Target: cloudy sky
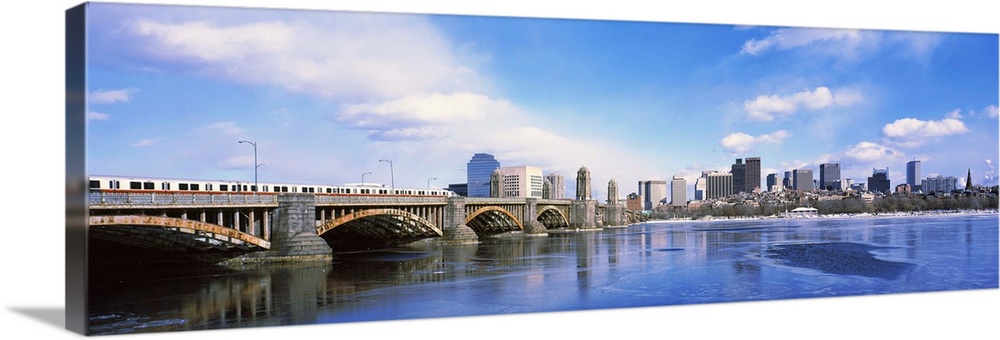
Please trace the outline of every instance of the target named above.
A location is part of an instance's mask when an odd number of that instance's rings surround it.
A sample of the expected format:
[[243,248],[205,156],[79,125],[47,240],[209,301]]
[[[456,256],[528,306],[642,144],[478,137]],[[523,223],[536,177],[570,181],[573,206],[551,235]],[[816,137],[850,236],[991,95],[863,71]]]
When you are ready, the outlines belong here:
[[691,186],[703,170],[727,170],[736,158],[762,157],[762,175],[799,168],[817,170],[820,163],[840,163],[844,176],[862,183],[874,168],[889,168],[892,183],[904,182],[906,161],[922,160],[923,177],[938,175],[964,177],[971,167],[974,183],[996,184],[998,148],[998,41],[997,34],[947,33],[525,18],[248,9],[91,3],[88,31],[88,172],[94,174],[156,177],[253,180],[253,147],[238,140],[257,142],[260,181],[342,184],[364,180],[415,188],[465,182],[465,165],[475,152],[493,153],[503,166],[530,165],[567,176],[568,192],[575,192],[571,180],[582,165],[591,169],[596,198],[604,199],[608,180],[619,181],[622,195],[636,191],[636,181],[684,176]]

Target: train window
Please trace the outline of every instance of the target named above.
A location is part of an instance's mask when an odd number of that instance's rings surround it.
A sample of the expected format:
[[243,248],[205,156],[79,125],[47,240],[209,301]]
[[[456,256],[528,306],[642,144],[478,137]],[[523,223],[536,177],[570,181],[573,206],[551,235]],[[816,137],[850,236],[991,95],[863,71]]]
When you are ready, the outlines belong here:
[[190,186],[191,190],[200,190],[200,185],[196,183],[191,183]]
[[109,183],[111,187],[111,189],[120,189],[120,182],[116,180]]
[[187,183],[179,183],[178,188],[178,190],[189,190],[189,184]]
[[226,184],[220,184],[220,191],[229,191],[229,186]]
[[170,187],[171,187],[169,182],[162,182],[161,185],[161,190],[171,190]]
[[326,193],[332,193],[332,192],[331,188],[326,188]]
[[140,182],[135,181],[131,181],[130,183],[129,181],[129,188],[133,190],[137,190],[142,189],[142,186]]
[[206,185],[206,190],[208,191],[212,191],[213,189],[213,184],[209,184],[211,183],[207,184]]
[[269,189],[267,185],[263,185],[265,186],[262,186],[262,191],[266,191],[265,192],[269,190]]
[[257,186],[255,185],[249,187],[252,189],[250,190],[256,192],[257,190]]
[[100,181],[98,180],[90,180],[89,183],[89,188],[92,189],[100,189]]
[[286,186],[282,186],[281,188],[281,192],[288,192],[288,187]]
[[152,182],[144,182],[143,185],[143,189],[146,190],[152,190],[155,188],[155,184]]

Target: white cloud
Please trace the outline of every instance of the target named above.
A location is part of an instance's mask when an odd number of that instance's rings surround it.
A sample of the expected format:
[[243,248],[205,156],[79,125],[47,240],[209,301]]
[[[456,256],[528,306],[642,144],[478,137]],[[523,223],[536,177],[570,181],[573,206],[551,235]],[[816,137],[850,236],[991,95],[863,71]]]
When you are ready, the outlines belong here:
[[1000,113],[998,113],[998,106],[994,105],[989,105],[981,112],[984,113],[989,117],[992,118],[998,118],[998,115],[1000,115]]
[[149,147],[157,143],[159,139],[142,139],[131,144],[131,146],[136,147]]
[[759,144],[765,143],[780,144],[783,140],[792,134],[786,130],[780,130],[773,133],[761,135],[756,137],[740,132],[730,134],[723,138],[719,143],[725,150],[731,154],[737,154],[744,153],[752,149]]
[[[886,139],[893,144],[905,147],[914,147],[923,145],[934,140],[939,137],[965,133],[969,130],[961,120],[953,118],[947,118],[936,121],[933,120],[925,121],[913,118],[903,118],[895,121],[884,126],[882,132]],[[953,110],[948,116],[953,116]]]
[[87,120],[103,121],[108,120],[110,116],[107,114],[98,112],[90,111],[87,114]]
[[90,104],[112,104],[120,102],[129,102],[133,94],[137,93],[139,90],[132,88],[124,88],[126,89],[108,90],[97,90],[90,93],[88,97]]
[[890,163],[892,160],[904,156],[901,152],[885,146],[871,142],[863,141],[850,147],[841,153],[839,157],[862,163],[869,163],[879,161],[886,163]]
[[465,125],[475,122],[482,123],[483,119],[490,116],[501,117],[514,113],[515,109],[507,100],[494,100],[484,95],[462,92],[449,94],[415,94],[387,101],[353,105],[349,105],[335,116],[335,121],[352,127],[370,130],[374,136],[393,136],[389,139],[404,139],[433,137],[437,135],[426,128],[441,125]]
[[353,98],[380,99],[397,97],[416,92],[453,91],[459,88],[477,88],[480,82],[469,61],[463,60],[452,47],[450,41],[427,21],[417,16],[367,15],[354,14],[321,23],[270,21],[228,26],[204,21],[170,23],[147,20],[137,20],[130,26],[138,45],[135,49],[144,51],[151,57],[210,76],[242,84],[276,86],[289,91],[327,98],[345,96]]
[[926,61],[932,52],[939,46],[942,39],[942,34],[930,32],[891,32],[871,30],[830,29],[814,28],[784,28],[773,31],[766,37],[762,39],[752,39],[744,42],[740,54],[758,55],[772,51],[781,51],[797,49],[805,49],[815,54],[833,56],[846,60],[853,60],[872,53],[881,49],[894,48],[899,52],[898,56],[915,59],[919,61]]
[[744,100],[744,109],[751,120],[764,121],[770,121],[778,117],[789,115],[795,113],[800,109],[817,110],[834,107],[848,106],[861,100],[861,94],[853,91],[845,91],[834,94],[828,87],[818,87],[813,91],[805,90],[789,95],[782,96],[772,95],[762,95],[753,100]]
[[752,39],[745,42],[740,54],[757,55],[772,50],[786,50],[808,46],[821,43],[834,44],[840,48],[842,53],[851,53],[851,50],[875,38],[870,32],[854,30],[801,28],[789,28],[775,30],[768,37],[759,40]]
[[964,118],[962,114],[960,109],[954,109],[945,115],[946,118],[953,119],[960,119]]

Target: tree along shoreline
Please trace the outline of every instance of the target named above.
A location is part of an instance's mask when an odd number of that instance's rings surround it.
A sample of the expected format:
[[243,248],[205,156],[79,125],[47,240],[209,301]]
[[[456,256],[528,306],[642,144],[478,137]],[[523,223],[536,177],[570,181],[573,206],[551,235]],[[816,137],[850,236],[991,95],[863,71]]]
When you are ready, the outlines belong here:
[[801,207],[815,208],[820,216],[837,215],[845,216],[860,215],[876,215],[905,213],[903,215],[926,214],[935,214],[960,211],[983,212],[998,211],[998,197],[993,195],[968,195],[944,197],[909,195],[911,196],[891,195],[877,198],[870,203],[859,197],[846,197],[842,199],[812,199],[799,203],[781,203],[764,201],[747,203],[743,202],[719,204],[706,204],[694,209],[659,209],[653,212],[652,219],[656,220],[673,219],[699,219],[707,217],[722,218],[781,217],[785,212]]

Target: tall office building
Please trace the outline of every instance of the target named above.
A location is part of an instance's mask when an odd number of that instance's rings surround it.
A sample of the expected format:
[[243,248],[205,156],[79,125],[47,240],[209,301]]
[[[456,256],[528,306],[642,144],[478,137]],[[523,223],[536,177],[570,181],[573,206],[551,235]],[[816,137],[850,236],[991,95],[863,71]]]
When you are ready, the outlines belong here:
[[514,166],[512,167],[503,167],[499,168],[500,176],[500,197],[523,197],[542,198],[543,181],[542,170],[541,168],[530,166]]
[[745,159],[745,192],[750,193],[754,192],[756,189],[760,188],[761,180],[760,157],[749,157]]
[[638,181],[639,189],[639,194],[643,199],[643,210],[651,210],[659,204],[659,202],[667,197],[666,180],[647,180],[647,181]]
[[836,189],[835,186],[835,182],[841,180],[841,172],[839,163],[825,163],[820,165],[820,181],[819,179],[820,186],[820,190],[832,191]]
[[794,189],[793,186],[792,175],[792,171],[785,171],[784,174],[782,182],[782,186],[787,189]]
[[906,184],[909,184],[912,190],[916,191],[920,191],[923,189],[919,187],[921,184],[921,161],[917,160],[914,160],[906,163]]
[[734,194],[733,176],[731,173],[714,172],[702,176],[706,179],[706,190],[705,194],[707,199],[712,199],[725,198]]
[[545,177],[545,182],[548,186],[547,198],[554,199],[562,199],[566,198],[566,186],[564,176],[555,174],[551,174]]
[[700,201],[706,199],[704,194],[706,189],[706,184],[707,178],[703,177],[700,177],[696,179],[694,187],[694,199]]
[[671,183],[671,206],[680,207],[685,206],[687,201],[686,181],[683,177],[677,176],[673,176]]
[[873,169],[873,175],[868,178],[867,186],[869,191],[874,192],[888,193],[891,189],[890,185],[890,181],[888,178],[888,168],[884,169]]
[[767,175],[766,180],[766,185],[767,191],[781,191],[781,187],[778,184],[777,178],[777,174],[776,173],[772,173]]
[[495,159],[493,155],[485,153],[476,153],[467,164],[467,183],[468,197],[490,197],[490,181],[493,171],[500,168],[500,163]]
[[794,169],[792,172],[792,186],[794,190],[803,191],[809,191],[814,189],[813,173],[812,170],[804,169]]
[[736,163],[731,166],[731,172],[733,179],[734,192],[746,192],[745,188],[746,188],[747,177],[746,174],[746,164],[743,164],[743,159],[736,159]]

